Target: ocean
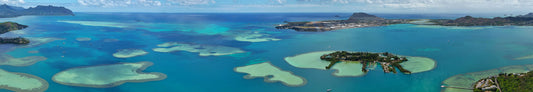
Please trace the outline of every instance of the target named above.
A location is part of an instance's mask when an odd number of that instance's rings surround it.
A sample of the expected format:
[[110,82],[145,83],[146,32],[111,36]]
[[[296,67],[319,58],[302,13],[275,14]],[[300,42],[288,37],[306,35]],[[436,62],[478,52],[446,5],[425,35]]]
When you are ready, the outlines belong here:
[[[42,56],[48,59],[31,65],[22,67],[2,65],[0,68],[7,71],[31,74],[45,79],[49,84],[48,92],[325,92],[328,88],[335,92],[436,92],[441,91],[442,81],[454,75],[487,70],[506,66],[515,65],[533,64],[533,59],[516,60],[516,58],[533,54],[533,27],[505,26],[450,27],[406,24],[338,30],[326,32],[297,32],[290,30],[278,30],[273,27],[286,21],[294,21],[337,20],[349,18],[350,13],[76,13],[76,16],[26,16],[14,18],[1,18],[0,21],[11,21],[30,26],[28,28],[0,35],[7,37],[25,37],[38,39],[45,38],[55,38],[59,40],[28,48],[19,48],[22,46],[1,44],[0,52],[17,58],[31,56]],[[332,75],[334,70],[303,69],[289,65],[283,58],[310,52],[323,51],[333,50],[375,52],[388,52],[400,55],[429,57],[437,62],[436,68],[430,71],[412,74],[403,74],[383,73],[379,68],[359,77],[337,77]],[[147,61],[155,63],[142,72],[159,72],[167,75],[166,79],[158,81],[151,81],[138,83],[130,82],[112,88],[96,88],[68,86],[51,81],[54,74],[67,69],[84,66],[88,66]],[[278,82],[268,83],[262,78],[246,79],[242,77],[248,74],[235,72],[233,68],[262,62],[269,62],[283,70],[291,72],[306,79],[308,84],[297,87],[290,87]],[[227,48],[239,49],[246,52],[221,55],[200,56],[198,52],[181,51],[169,52],[159,52],[152,50],[165,42],[175,42],[201,45],[205,48],[215,47],[220,51],[227,51]],[[430,19],[443,18],[448,19],[457,18],[464,15],[422,15],[396,14],[375,14],[385,18],[408,18],[412,19],[423,18]],[[140,49],[149,53],[145,55],[128,58],[117,58],[112,55],[121,49]],[[248,37],[251,35],[260,36]]]

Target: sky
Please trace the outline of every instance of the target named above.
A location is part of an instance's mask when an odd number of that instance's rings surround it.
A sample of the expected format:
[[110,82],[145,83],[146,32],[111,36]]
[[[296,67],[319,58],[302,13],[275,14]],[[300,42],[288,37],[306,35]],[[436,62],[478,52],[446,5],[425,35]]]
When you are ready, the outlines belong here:
[[162,12],[169,13],[192,12],[276,12],[358,12],[381,13],[395,13],[410,14],[433,13],[446,13],[469,14],[489,13],[512,14],[523,14],[533,12],[533,0],[0,0],[1,3],[18,6],[29,7],[39,5],[47,5],[64,6],[76,12]]

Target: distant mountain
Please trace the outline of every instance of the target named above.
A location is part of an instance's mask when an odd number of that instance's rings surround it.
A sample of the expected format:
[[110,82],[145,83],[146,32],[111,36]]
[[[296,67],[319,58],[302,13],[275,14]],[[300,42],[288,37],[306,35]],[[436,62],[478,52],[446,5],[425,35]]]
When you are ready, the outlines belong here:
[[[8,6],[10,8],[15,10],[24,10],[25,8],[22,7],[17,7],[17,6]],[[4,4],[5,5],[5,4]],[[7,6],[7,5],[6,6]]]
[[4,4],[5,5],[0,5],[0,18],[15,17],[27,15],[74,15],[72,11],[68,9],[63,7],[51,6],[52,5],[46,6],[40,5],[36,7],[31,7],[27,9],[25,9],[21,7],[11,6]]
[[374,15],[372,15],[365,13],[360,12],[358,13],[353,13],[352,16],[347,20],[386,20],[383,18],[381,18]]
[[524,17],[533,18],[533,13],[529,13],[529,14],[516,16],[519,17]]
[[0,18],[7,17],[11,17],[22,16],[17,12],[22,12],[18,10],[20,8],[14,8],[10,6],[6,5],[0,5]]
[[438,20],[430,20],[437,25],[450,26],[511,26],[509,25],[518,26],[533,26],[533,15],[531,12],[530,14],[522,15],[514,17],[505,17],[485,18],[476,18],[471,16],[467,16],[455,19],[455,20],[440,19]]
[[386,19],[372,15],[365,13],[360,13],[353,13],[348,20],[330,20],[316,21],[308,22],[310,21],[300,22],[286,22],[286,24],[281,24],[275,27],[278,29],[292,29],[297,31],[316,32],[321,32],[335,30],[340,29],[355,28],[366,27],[381,26],[393,24],[399,24],[408,23],[409,21],[410,20],[402,19]]

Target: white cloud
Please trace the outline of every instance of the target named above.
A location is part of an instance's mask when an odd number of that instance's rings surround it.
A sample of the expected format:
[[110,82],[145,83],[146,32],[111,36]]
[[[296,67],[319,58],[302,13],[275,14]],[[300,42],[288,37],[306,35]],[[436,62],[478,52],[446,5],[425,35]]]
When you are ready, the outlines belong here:
[[289,8],[306,7],[323,7],[324,5],[308,4],[288,4],[282,5],[266,4],[259,5],[257,4],[248,4],[244,5],[221,5],[221,7],[232,8]]
[[217,2],[213,0],[166,0],[172,3],[176,3],[180,5],[201,5],[210,4],[214,4]]
[[160,1],[154,0],[78,0],[78,3],[85,6],[92,6],[109,7],[126,6],[138,5],[145,6],[160,6],[162,5]]
[[145,0],[139,0],[139,3],[144,5],[145,6],[161,6],[162,5],[160,1]]
[[276,3],[281,4],[286,3],[286,0],[275,0]]
[[326,2],[333,3],[354,4],[363,4],[373,6],[382,6],[403,7],[408,7],[408,5],[413,5],[414,7],[412,8],[421,7],[437,7],[446,6],[450,7],[457,6],[485,6],[490,7],[497,6],[501,6],[518,5],[529,5],[533,4],[533,1],[529,0],[296,0],[294,1],[305,2]]
[[23,0],[0,0],[0,3],[3,4],[21,4],[26,2]]
[[497,11],[501,12],[502,11],[527,11],[532,12],[533,8],[533,0],[293,0],[300,3],[308,3],[333,4],[342,4],[346,6],[350,6],[356,8],[363,8],[376,9],[396,11],[409,10],[416,10],[437,11],[469,11],[474,12],[483,11],[487,12],[491,11],[492,12]]
[[430,6],[430,5],[423,3],[407,3],[403,4],[383,4],[382,7],[389,8],[426,8]]
[[[442,12],[465,13],[476,12],[495,13],[518,12],[533,12],[533,0],[215,0],[141,0],[77,0],[80,5],[89,6],[109,7],[146,6],[157,6],[174,7],[187,6],[187,8],[206,8],[206,10],[213,9],[226,8],[229,10],[243,10],[253,8],[258,10],[279,11],[299,11],[310,10],[320,12],[351,12],[355,11],[372,12],[397,12],[401,13],[408,12],[413,12],[417,13],[422,12]],[[0,3],[24,3],[24,0],[0,0]]]

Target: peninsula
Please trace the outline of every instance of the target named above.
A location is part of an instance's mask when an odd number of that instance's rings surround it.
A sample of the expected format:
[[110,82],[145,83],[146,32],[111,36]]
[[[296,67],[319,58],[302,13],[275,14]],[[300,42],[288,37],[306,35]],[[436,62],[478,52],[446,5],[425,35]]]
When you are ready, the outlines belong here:
[[64,7],[61,7],[49,5],[48,6],[40,5],[35,7],[31,7],[26,9],[22,7],[12,6],[4,4],[2,5],[0,5],[0,18],[6,18],[22,16],[29,15],[39,15],[43,16],[52,15],[74,15],[72,11]]
[[524,92],[532,92],[533,90],[533,72],[529,71],[531,72],[523,73],[513,73],[501,74],[487,78],[479,80],[475,83],[474,88],[474,92]]
[[372,15],[364,13],[353,13],[351,17],[349,19],[345,20],[331,20],[319,21],[307,22],[309,21],[303,22],[284,22],[287,24],[281,24],[275,27],[278,29],[292,29],[298,31],[319,32],[329,31],[334,30],[351,28],[370,27],[379,26],[383,26],[393,24],[404,24],[409,22],[409,20],[405,19],[386,19]]
[[405,57],[401,57],[391,54],[387,52],[383,53],[379,53],[359,52],[337,51],[332,53],[323,55],[319,58],[322,60],[329,61],[330,63],[329,65],[324,68],[329,69],[338,62],[359,62],[363,64],[362,71],[366,73],[367,72],[369,71],[365,68],[367,68],[368,64],[373,64],[380,63],[382,67],[384,72],[388,73],[392,71],[392,72],[396,73],[396,68],[397,68],[403,73],[408,74],[412,73],[408,70],[403,68],[400,64],[401,63],[409,60]]
[[[18,24],[19,23],[9,22],[3,22],[5,23],[0,23],[0,34],[2,34],[12,31],[16,30],[20,30],[28,27],[29,26]],[[0,37],[0,44],[27,44],[31,42],[27,39],[21,37],[13,38],[4,38]]]

